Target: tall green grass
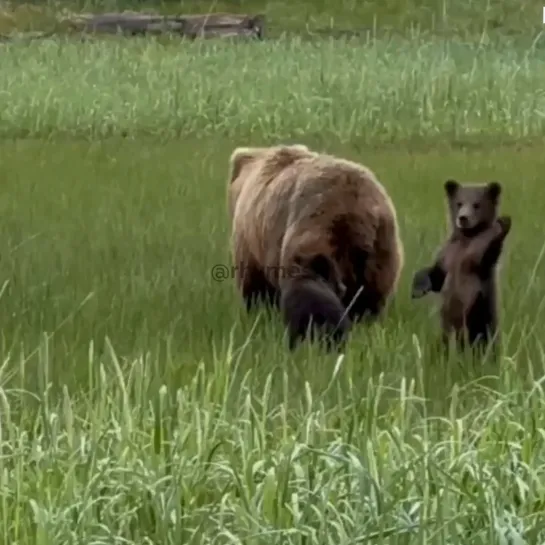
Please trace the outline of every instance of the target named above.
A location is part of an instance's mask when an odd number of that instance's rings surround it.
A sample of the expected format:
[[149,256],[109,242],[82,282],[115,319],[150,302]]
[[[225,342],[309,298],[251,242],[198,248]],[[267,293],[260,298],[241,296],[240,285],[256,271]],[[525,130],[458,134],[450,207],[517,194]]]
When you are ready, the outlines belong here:
[[[370,40],[366,43],[286,41],[236,46],[117,40],[81,44],[65,41],[3,46],[0,76],[0,498],[1,543],[71,545],[75,543],[301,545],[343,544],[532,545],[545,541],[543,305],[545,289],[541,219],[545,214],[543,134],[543,56],[539,41],[525,47],[504,41],[478,45],[416,35],[413,40]],[[220,284],[211,277],[214,264],[230,265],[226,189],[227,160],[234,146],[297,141],[365,163],[377,173],[396,203],[407,260],[399,292],[384,319],[370,327],[357,327],[342,358],[305,345],[293,354],[287,352],[281,321],[276,314],[246,313],[230,278]],[[504,357],[498,365],[456,358],[445,362],[435,350],[438,326],[432,298],[413,303],[408,296],[411,274],[430,259],[445,235],[443,181],[451,176],[462,181],[498,179],[504,186],[502,210],[514,218],[500,274]],[[451,149],[450,143],[478,142],[479,150]]]
[[[247,143],[247,139],[210,138],[150,139],[107,139],[100,142],[20,140],[2,143],[0,253],[2,345],[0,379],[1,466],[0,533],[6,543],[316,543],[501,543],[500,534],[521,535],[516,543],[533,544],[543,537],[543,324],[543,265],[539,226],[543,211],[541,175],[545,160],[540,148],[422,152],[395,150],[364,152],[361,144],[332,143],[327,150],[369,164],[384,182],[397,205],[408,260],[394,305],[378,325],[356,328],[342,362],[309,346],[289,354],[278,315],[246,314],[231,280],[214,282],[211,271],[215,264],[229,264],[225,187],[226,163],[233,145]],[[501,270],[504,357],[498,366],[459,359],[444,362],[433,348],[439,332],[432,299],[413,304],[408,295],[413,270],[429,260],[444,235],[443,181],[446,176],[467,180],[500,179],[504,185],[504,211],[515,218]],[[269,141],[256,136],[252,144]]]
[[[94,393],[86,397],[66,389],[55,404],[44,389],[39,413],[22,409],[23,425],[12,417],[9,401],[21,392],[0,392],[4,455],[0,462],[2,490],[0,533],[5,543],[64,544],[75,543],[199,543],[298,544],[302,543],[453,544],[539,543],[543,535],[543,468],[545,395],[538,381],[527,392],[519,381],[509,384],[513,391],[494,391],[475,384],[454,388],[446,404],[449,413],[442,419],[427,418],[425,404],[418,394],[421,384],[400,376],[394,393],[380,376],[359,390],[344,373],[342,358],[320,371],[330,384],[319,394],[303,383],[296,403],[289,393],[290,371],[264,375],[264,388],[257,393],[250,383],[257,369],[241,375],[234,355],[216,362],[212,374],[200,367],[191,380],[175,389],[159,384],[154,389],[145,358],[137,358],[123,368],[112,348],[102,360],[90,349],[87,366]],[[36,372],[49,381],[46,343]],[[282,391],[280,401],[272,402],[271,392]],[[422,374],[421,361],[415,358],[414,364]]]
[[395,39],[388,41],[369,40],[368,44],[352,45],[334,40],[310,44],[299,40],[235,45],[197,43],[176,45],[145,41],[111,41],[83,44],[49,41],[26,46],[8,45],[3,48],[0,78],[0,135],[41,136],[61,134],[92,136],[150,134],[167,136],[191,133],[237,135],[259,133],[275,138],[315,135],[346,141],[356,138],[366,143],[436,137],[452,139],[485,136],[506,139],[543,136],[545,105],[545,62],[541,48],[513,48],[507,41],[494,47],[441,40],[424,41],[417,36],[411,41]]

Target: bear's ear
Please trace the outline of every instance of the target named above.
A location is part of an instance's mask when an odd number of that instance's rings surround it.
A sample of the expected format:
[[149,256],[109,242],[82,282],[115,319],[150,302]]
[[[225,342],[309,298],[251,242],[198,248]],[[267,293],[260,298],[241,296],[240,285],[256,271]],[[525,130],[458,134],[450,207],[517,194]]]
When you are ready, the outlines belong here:
[[230,164],[229,175],[229,184],[232,184],[239,176],[244,166],[254,159],[262,152],[262,148],[238,147],[232,152],[229,163]]
[[445,183],[444,186],[446,193],[448,197],[453,197],[456,193],[460,185],[457,181],[452,179],[448,179]]
[[486,189],[488,195],[491,199],[493,201],[497,201],[501,194],[502,190],[501,184],[500,183],[496,181],[492,181],[487,184]]
[[294,144],[288,147],[297,152],[304,153],[310,153],[310,149],[305,145],[301,144]]

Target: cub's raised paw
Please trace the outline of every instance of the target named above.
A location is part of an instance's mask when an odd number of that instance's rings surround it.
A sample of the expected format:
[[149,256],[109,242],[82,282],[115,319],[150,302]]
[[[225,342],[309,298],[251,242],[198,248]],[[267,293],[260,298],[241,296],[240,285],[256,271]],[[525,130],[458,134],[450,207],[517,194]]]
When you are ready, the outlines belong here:
[[425,268],[416,272],[413,278],[411,295],[412,299],[420,298],[424,296],[431,291],[432,287],[431,281],[428,272]]
[[511,228],[512,221],[510,216],[502,216],[497,219],[497,221],[504,235],[508,234]]

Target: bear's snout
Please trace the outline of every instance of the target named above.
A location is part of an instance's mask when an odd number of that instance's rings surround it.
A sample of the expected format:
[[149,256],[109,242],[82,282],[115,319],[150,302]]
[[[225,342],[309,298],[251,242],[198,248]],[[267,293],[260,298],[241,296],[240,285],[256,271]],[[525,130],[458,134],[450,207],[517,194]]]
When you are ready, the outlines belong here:
[[473,216],[468,206],[462,206],[459,210],[456,219],[456,224],[458,228],[465,229],[472,227],[472,218]]
[[457,218],[457,223],[459,228],[467,228],[469,225],[469,218],[467,215],[459,214]]

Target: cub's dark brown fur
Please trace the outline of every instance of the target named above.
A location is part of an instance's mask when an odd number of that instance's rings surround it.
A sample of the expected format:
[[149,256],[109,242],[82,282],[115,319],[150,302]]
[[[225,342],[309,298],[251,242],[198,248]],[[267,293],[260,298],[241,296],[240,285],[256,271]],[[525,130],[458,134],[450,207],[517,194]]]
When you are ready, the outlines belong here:
[[418,298],[431,291],[442,293],[441,320],[444,343],[453,336],[459,347],[469,346],[485,348],[490,344],[496,345],[498,339],[497,266],[505,239],[511,228],[511,217],[497,217],[501,187],[499,183],[462,185],[452,179],[445,183],[452,232],[436,258],[434,264],[417,272],[414,278],[412,296]]

